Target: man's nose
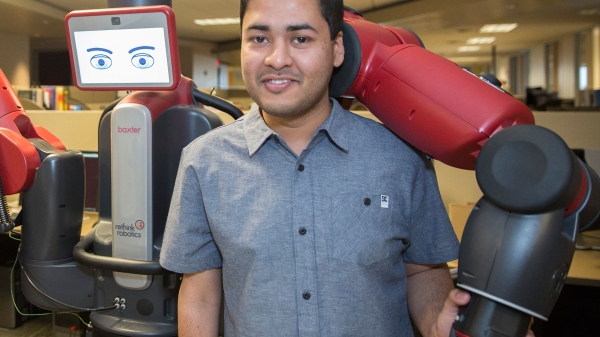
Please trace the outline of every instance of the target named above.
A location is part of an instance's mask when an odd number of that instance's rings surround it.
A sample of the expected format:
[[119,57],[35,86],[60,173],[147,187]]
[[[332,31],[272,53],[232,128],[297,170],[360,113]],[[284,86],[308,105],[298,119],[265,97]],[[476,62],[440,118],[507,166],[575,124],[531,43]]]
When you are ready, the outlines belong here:
[[271,45],[272,47],[268,55],[265,59],[265,65],[271,67],[275,69],[280,69],[291,66],[293,62],[291,51],[291,46],[283,41],[277,41]]

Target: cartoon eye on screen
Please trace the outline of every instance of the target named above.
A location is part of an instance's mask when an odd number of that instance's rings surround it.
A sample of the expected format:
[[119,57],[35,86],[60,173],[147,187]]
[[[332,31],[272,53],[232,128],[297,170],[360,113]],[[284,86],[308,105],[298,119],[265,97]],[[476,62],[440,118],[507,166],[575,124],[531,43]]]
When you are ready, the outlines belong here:
[[[103,48],[89,48],[86,52],[102,52],[102,54],[97,54],[91,57],[90,63],[93,68],[101,70],[110,68],[113,62],[110,56],[105,54],[113,54],[113,52],[107,49]],[[131,64],[137,68],[142,69],[146,69],[152,67],[154,64],[154,57],[147,53],[135,53],[130,60]],[[139,50],[155,50],[155,48],[150,46],[142,46],[131,49],[128,53],[131,54]],[[119,54],[114,56],[119,57]]]
[[67,16],[65,23],[67,28],[75,85],[81,89],[102,90],[173,89],[179,83],[180,73],[173,11],[166,6],[141,7],[72,12]]
[[92,57],[90,61],[90,63],[94,68],[99,69],[105,69],[109,68],[112,64],[112,60],[109,56],[105,54],[113,54],[110,50],[102,48],[90,48],[86,50],[89,52],[101,52],[106,53],[104,54],[97,54]]
[[[146,69],[152,67],[154,64],[154,59],[151,54],[145,53],[139,53],[134,55],[131,59],[131,63],[136,67],[142,69]],[[130,54],[136,51],[141,50],[155,50],[155,48],[150,46],[142,46],[131,49],[129,52]]]

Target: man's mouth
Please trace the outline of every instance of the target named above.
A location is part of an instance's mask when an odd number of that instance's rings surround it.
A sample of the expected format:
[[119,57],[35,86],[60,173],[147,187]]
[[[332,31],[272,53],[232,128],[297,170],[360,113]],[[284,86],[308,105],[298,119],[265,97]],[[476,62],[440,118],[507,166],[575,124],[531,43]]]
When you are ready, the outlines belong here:
[[263,78],[262,81],[266,89],[272,93],[279,94],[291,88],[293,84],[298,82],[292,78],[283,78]]
[[278,85],[291,82],[291,80],[287,79],[280,79],[276,80],[274,79],[270,79],[272,80],[267,80],[268,83]]

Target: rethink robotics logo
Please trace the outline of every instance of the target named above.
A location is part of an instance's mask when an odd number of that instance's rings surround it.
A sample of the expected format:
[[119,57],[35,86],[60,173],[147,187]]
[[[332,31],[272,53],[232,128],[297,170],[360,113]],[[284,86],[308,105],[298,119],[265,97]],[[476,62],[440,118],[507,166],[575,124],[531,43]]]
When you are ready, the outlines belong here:
[[143,221],[141,220],[137,220],[134,225],[125,225],[124,223],[120,225],[115,225],[115,228],[117,236],[140,238],[142,237],[141,233],[137,232],[143,230],[145,226]]

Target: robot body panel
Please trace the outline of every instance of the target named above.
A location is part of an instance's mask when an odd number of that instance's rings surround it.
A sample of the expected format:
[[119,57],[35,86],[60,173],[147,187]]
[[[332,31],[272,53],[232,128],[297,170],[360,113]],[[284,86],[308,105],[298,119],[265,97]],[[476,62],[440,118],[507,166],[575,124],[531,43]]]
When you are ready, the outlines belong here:
[[36,263],[22,258],[20,259],[21,269],[21,284],[22,292],[29,302],[36,306],[47,310],[62,311],[69,311],[75,308],[82,311],[97,308],[94,304],[93,270],[79,265],[73,261],[67,262],[62,261],[58,264],[54,263]]
[[538,318],[546,320],[557,299],[567,274],[574,251],[574,232],[566,233],[563,212],[559,210],[539,215],[532,215],[511,213],[501,210],[484,198],[474,207],[463,234],[459,260],[458,285],[461,287],[477,291],[480,295],[503,300],[504,304],[527,311]]
[[83,203],[85,182],[83,157],[80,151],[52,151],[42,162],[35,177],[35,181],[29,189],[23,192],[23,222],[31,225],[22,227],[23,243],[21,249],[21,256],[32,261],[55,261],[72,258],[72,248],[81,238],[81,225],[83,218]]
[[144,291],[122,288],[110,272],[103,270],[96,270],[94,281],[96,307],[108,307],[115,306],[114,310],[94,312],[90,315],[91,322],[94,327],[93,336],[113,335],[124,336],[158,336],[162,337],[177,336],[177,316],[176,312],[177,298],[180,283],[179,276],[175,274],[159,275],[153,275],[151,284]]
[[220,118],[211,111],[194,105],[177,104],[169,108],[153,122],[153,131],[155,135],[160,135],[153,138],[153,205],[153,229],[154,247],[161,246],[171,198],[178,170],[182,149],[196,138],[222,125]]
[[72,255],[72,248],[80,239],[83,214],[84,182],[84,164],[82,154],[78,151],[65,151],[54,149],[48,144],[39,140],[33,143],[44,157],[31,186],[23,192],[23,203],[22,216],[24,225],[21,230],[22,240],[19,259],[21,270],[22,290],[27,299],[36,306],[50,310],[70,310],[74,307],[83,310],[93,307],[92,273],[90,269],[75,264]]
[[422,47],[425,47],[423,43],[419,37],[413,32],[409,30],[404,28],[394,27],[389,27],[385,26],[386,29],[396,36],[396,37],[401,44],[410,44]]
[[[111,157],[112,167],[111,171],[112,193],[113,245],[112,257],[124,258],[142,261],[152,261],[153,226],[152,211],[152,138],[153,134],[152,125],[152,117],[150,111],[146,106],[136,103],[121,102],[113,111],[111,122]],[[132,289],[145,289],[151,284],[151,276],[119,273],[115,273],[115,279],[121,286]]]

